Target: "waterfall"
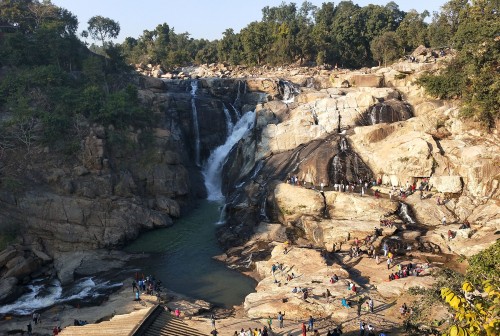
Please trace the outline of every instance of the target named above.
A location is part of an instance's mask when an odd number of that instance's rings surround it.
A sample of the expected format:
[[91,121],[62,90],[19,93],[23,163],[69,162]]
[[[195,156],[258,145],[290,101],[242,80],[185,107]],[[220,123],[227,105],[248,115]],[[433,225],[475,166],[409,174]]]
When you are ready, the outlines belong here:
[[236,107],[232,104],[230,104],[231,107],[234,112],[235,116],[237,121],[240,120],[241,116],[240,113]]
[[370,116],[370,117],[372,125],[373,125],[377,124],[377,120],[376,116],[377,112],[377,107],[375,106],[371,109]]
[[399,203],[398,216],[407,224],[416,224],[415,220],[414,220],[410,214],[410,210],[411,211],[406,203],[401,202]]
[[343,136],[340,141],[340,151],[342,152],[346,152],[344,151],[348,150],[348,145],[347,141]]
[[230,151],[233,147],[245,134],[249,130],[254,127],[255,119],[255,112],[249,111],[239,120],[233,128],[233,132],[229,134],[225,143],[211,152],[210,156],[205,164],[202,172],[205,178],[205,184],[208,195],[207,200],[223,200],[224,198],[221,190],[222,180],[222,170]]
[[233,105],[236,106],[240,107],[241,103],[241,81],[238,81],[238,88],[236,97],[234,102]]
[[219,220],[215,223],[219,225],[225,224],[226,220],[226,210],[227,204],[224,204],[220,209],[220,211]]
[[227,135],[231,134],[233,130],[234,125],[233,124],[231,116],[228,109],[227,108],[225,104],[223,104],[223,109],[226,119],[226,121]]
[[299,94],[300,92],[298,88],[292,83],[288,81],[282,80],[280,80],[279,83],[283,90],[283,95],[282,93],[283,99],[281,100],[285,103],[290,103],[294,102],[294,100],[295,96]]
[[265,222],[269,222],[269,219],[266,212],[267,194],[263,197],[262,202],[260,208],[260,219]]
[[339,157],[338,155],[333,158],[334,180],[334,183],[340,183],[339,177],[339,173],[341,173],[342,165]]
[[197,166],[200,166],[200,136],[197,112],[195,98],[196,98],[196,94],[198,87],[198,81],[194,80],[191,83],[191,104],[192,108],[193,126],[194,133],[195,139],[195,162]]

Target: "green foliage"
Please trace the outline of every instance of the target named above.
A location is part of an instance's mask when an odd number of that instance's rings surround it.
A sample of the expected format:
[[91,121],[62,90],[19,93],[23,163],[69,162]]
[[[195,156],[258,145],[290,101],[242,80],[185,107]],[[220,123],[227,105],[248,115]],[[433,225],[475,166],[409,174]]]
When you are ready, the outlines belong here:
[[466,83],[466,78],[464,72],[458,71],[463,67],[455,59],[448,65],[449,66],[438,75],[424,74],[417,79],[416,83],[424,87],[428,93],[442,99],[452,99],[461,98],[463,90]]
[[109,18],[103,17],[99,15],[93,17],[89,19],[88,24],[88,32],[93,39],[101,41],[103,47],[104,47],[106,40],[112,38],[116,38],[120,31],[120,27],[119,23]]
[[500,241],[497,240],[493,245],[477,254],[473,256],[469,259],[469,266],[466,273],[466,278],[474,284],[478,284],[485,280],[489,279],[493,281],[494,285],[500,286]]
[[481,122],[489,127],[493,127],[495,123],[500,117],[500,69],[499,65],[500,53],[500,40],[498,36],[500,29],[499,2],[491,0],[480,0],[470,3],[466,1],[454,0],[445,5],[442,22],[436,22],[435,25],[441,24],[447,32],[444,38],[451,40],[458,51],[456,58],[449,64],[446,70],[436,75],[428,75],[421,77],[418,83],[424,87],[429,94],[445,99],[456,98],[461,98],[463,102],[462,115]]
[[396,60],[400,55],[400,48],[397,37],[396,33],[391,31],[387,31],[381,35],[374,38],[370,44],[372,53],[375,60],[379,61],[379,64],[384,63],[385,66],[387,63]]
[[[13,26],[10,30],[0,36],[0,66],[6,66],[0,81],[0,107],[8,116],[0,126],[2,130],[0,141],[0,155],[4,156],[7,151],[24,146],[27,153],[39,145],[48,145],[65,153],[74,154],[79,147],[79,135],[83,134],[79,120],[83,118],[88,122],[96,122],[120,130],[130,127],[148,129],[153,121],[153,113],[139,102],[136,87],[123,85],[129,81],[126,77],[129,70],[123,59],[120,49],[110,43],[103,44],[102,50],[105,56],[96,55],[88,51],[75,35],[78,22],[70,12],[54,5],[49,1],[20,1],[8,0],[0,2],[0,16],[5,23]],[[119,31],[119,25],[111,19],[95,17],[89,21],[89,31],[92,36],[101,40],[116,37]],[[158,25],[158,42],[167,43],[170,38],[168,25]]]

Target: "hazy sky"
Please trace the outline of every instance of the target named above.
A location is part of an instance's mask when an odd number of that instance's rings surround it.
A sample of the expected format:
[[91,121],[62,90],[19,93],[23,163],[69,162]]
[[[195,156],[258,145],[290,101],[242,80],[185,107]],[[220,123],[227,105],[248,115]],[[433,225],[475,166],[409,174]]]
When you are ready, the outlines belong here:
[[[228,28],[233,28],[236,33],[253,21],[262,20],[262,8],[266,6],[278,6],[284,1],[278,0],[130,0],[51,0],[54,4],[67,9],[77,16],[80,23],[79,30],[86,29],[88,19],[95,15],[105,16],[119,22],[121,29],[120,37],[114,42],[122,42],[124,38],[130,36],[136,38],[140,36],[145,29],[152,30],[159,24],[166,23],[178,33],[189,32],[193,38],[203,38],[212,40],[221,38],[224,31]],[[441,6],[448,1],[442,0],[396,0],[401,10],[408,11],[415,8],[419,13],[426,9],[430,12],[439,11]],[[378,0],[353,0],[362,7],[370,3],[384,5],[390,1]],[[326,0],[308,0],[319,8]],[[300,7],[301,1],[285,1],[287,3],[294,2]],[[341,1],[332,1],[336,4]]]

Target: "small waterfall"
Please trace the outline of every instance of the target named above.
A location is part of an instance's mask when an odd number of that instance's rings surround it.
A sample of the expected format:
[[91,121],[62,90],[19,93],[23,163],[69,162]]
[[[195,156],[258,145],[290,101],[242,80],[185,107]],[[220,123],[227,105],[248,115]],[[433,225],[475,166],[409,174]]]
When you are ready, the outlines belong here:
[[415,220],[413,219],[411,215],[411,211],[406,203],[400,202],[399,205],[398,212],[398,216],[407,224],[416,224]]
[[226,118],[226,122],[227,134],[228,135],[232,133],[234,125],[233,124],[231,116],[228,109],[227,108],[225,104],[223,104],[223,110]]
[[224,198],[221,190],[222,178],[221,174],[228,155],[233,146],[244,136],[247,131],[254,127],[255,119],[255,112],[249,111],[237,122],[233,129],[233,132],[229,135],[224,144],[213,150],[205,164],[202,172],[205,178],[205,184],[208,195],[207,200],[223,200]]
[[254,169],[254,171],[250,179],[251,180],[255,179],[260,171],[264,165],[264,160],[260,160],[257,164]]
[[341,164],[339,156],[337,156],[339,155],[335,156],[333,160],[334,178],[334,183],[340,183],[339,174],[341,174],[342,164]]
[[306,87],[309,88],[313,88],[315,83],[315,81],[314,77],[310,77],[306,79]]
[[348,144],[346,139],[344,138],[346,137],[342,137],[340,141],[339,147],[340,145],[340,151],[343,152],[347,151],[348,149]]
[[376,118],[377,110],[377,106],[375,106],[371,109],[370,114],[370,118],[372,126],[373,125],[377,124],[377,116]]
[[262,221],[269,222],[269,219],[266,212],[267,194],[263,197],[260,207],[260,218]]
[[[241,106],[241,81],[238,81],[238,88],[236,97],[234,102],[233,105],[239,107]],[[246,89],[246,86],[245,87]]]
[[35,279],[31,284],[26,287],[26,292],[14,302],[4,305],[0,307],[0,314],[6,314],[29,315],[38,310],[47,308],[58,304],[65,303],[77,300],[79,302],[91,301],[97,297],[106,295],[115,290],[122,287],[123,283],[112,283],[108,281],[99,280],[91,277],[85,277],[67,287],[63,288],[58,280],[53,280],[48,283],[43,283]]
[[225,224],[226,220],[226,210],[227,204],[224,204],[220,209],[220,213],[219,220],[215,223],[218,225],[220,225]]
[[195,98],[196,98],[196,94],[198,87],[198,81],[194,80],[191,83],[191,101],[192,111],[193,123],[193,127],[195,138],[195,162],[197,166],[200,166],[200,136],[197,112]]
[[234,112],[235,116],[235,118],[237,121],[240,120],[241,116],[239,110],[232,104],[230,104],[231,107]]
[[280,80],[279,83],[280,89],[281,87],[283,91],[282,94],[282,101],[285,103],[290,103],[294,102],[294,100],[295,96],[299,94],[300,92],[298,88],[292,83],[288,81],[282,80]]

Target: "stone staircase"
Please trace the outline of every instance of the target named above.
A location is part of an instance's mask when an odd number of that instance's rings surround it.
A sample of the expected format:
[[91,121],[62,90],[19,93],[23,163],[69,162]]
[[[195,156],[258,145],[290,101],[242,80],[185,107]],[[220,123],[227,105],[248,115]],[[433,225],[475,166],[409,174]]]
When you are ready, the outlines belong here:
[[154,310],[148,317],[137,329],[131,336],[201,336],[206,335],[198,330],[188,326],[181,319],[174,317],[162,306],[157,306]]
[[108,335],[117,336],[201,336],[206,335],[198,330],[190,327],[180,319],[172,316],[163,306],[159,305],[146,309],[141,309],[125,315],[117,315],[108,321],[95,324],[90,324],[82,326],[70,326],[63,329],[59,335],[64,336],[104,336]]
[[82,326],[70,326],[63,329],[59,334],[61,336],[103,336],[107,335],[118,336],[130,336],[140,323],[141,324],[147,319],[149,314],[156,308],[152,307],[148,309],[141,309],[125,315],[117,315],[110,319],[110,320],[95,324],[90,324]]

